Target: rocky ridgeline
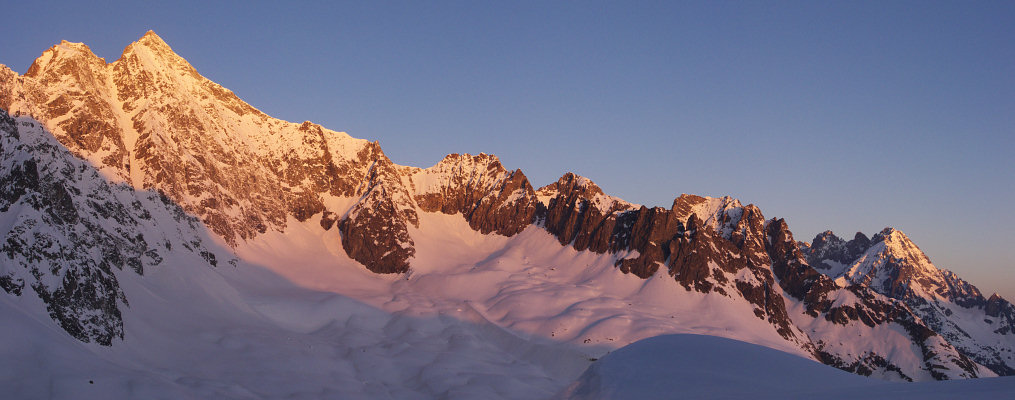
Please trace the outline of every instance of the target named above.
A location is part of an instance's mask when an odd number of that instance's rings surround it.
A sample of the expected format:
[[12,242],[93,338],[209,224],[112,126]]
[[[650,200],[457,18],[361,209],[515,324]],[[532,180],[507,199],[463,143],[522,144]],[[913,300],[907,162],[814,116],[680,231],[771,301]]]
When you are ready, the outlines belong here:
[[[922,369],[937,379],[979,376],[976,365],[926,325],[905,306],[862,285],[841,286],[809,265],[784,220],[766,220],[756,205],[743,206],[731,198],[713,199],[685,194],[675,199],[670,209],[622,206],[596,207],[590,198],[602,192],[591,183],[575,185],[576,177],[568,173],[553,185],[540,189],[540,193],[554,193],[539,215],[546,228],[564,244],[601,253],[636,250],[637,257],[618,259],[617,264],[621,271],[647,278],[663,270],[687,289],[744,299],[755,307],[755,316],[770,322],[780,335],[813,353],[816,358],[830,365],[861,374],[897,374],[898,378],[912,380],[901,367],[890,361],[893,355],[870,350],[857,354],[833,348],[828,343],[837,339],[814,332],[805,334],[789,315],[786,302],[802,302],[809,317],[840,326],[861,324],[872,329],[895,324],[903,328],[911,341],[921,349]],[[859,299],[851,304],[837,304],[836,300],[844,296]],[[867,340],[875,340],[871,331],[861,331]]]
[[129,304],[116,278],[119,273],[143,274],[147,270],[160,267],[167,258],[216,266],[218,258],[202,243],[199,223],[159,192],[137,191],[127,185],[111,184],[86,162],[74,157],[35,121],[29,118],[13,118],[0,109],[0,215],[11,223],[0,247],[0,285],[7,293],[19,296],[28,290],[34,291],[43,302],[50,316],[66,331],[79,340],[107,345],[124,334],[121,309]]
[[[400,273],[411,269],[415,246],[409,231],[419,225],[419,212],[459,213],[479,233],[512,236],[533,225],[543,228],[568,247],[615,257],[618,270],[644,278],[664,272],[689,291],[744,300],[751,305],[755,317],[769,322],[777,333],[826,363],[862,374],[892,375],[906,380],[921,372],[939,379],[977,376],[982,372],[966,355],[1000,373],[1012,373],[998,350],[978,336],[963,341],[945,307],[940,314],[924,313],[920,300],[936,296],[988,315],[996,335],[1011,335],[1012,305],[999,297],[983,300],[976,289],[949,273],[939,271],[898,231],[884,232],[870,239],[860,233],[849,243],[826,232],[807,245],[796,243],[784,220],[766,219],[759,208],[733,199],[681,195],[668,208],[638,206],[607,195],[589,179],[569,173],[536,191],[521,170],[507,170],[494,155],[450,155],[429,169],[399,166],[386,157],[379,145],[307,122],[299,124],[274,119],[249,106],[228,90],[204,78],[151,31],[125,49],[120,59],[108,64],[83,45],[64,42],[44,52],[23,77],[0,65],[0,108],[39,119],[72,154],[91,163],[99,173],[121,184],[107,187],[159,191],[164,208],[176,203],[232,246],[270,230],[284,230],[289,220],[306,221],[319,215],[322,229],[339,229],[345,253],[375,273]],[[66,290],[96,301],[76,302],[113,316],[113,298],[125,302],[110,271],[140,258],[157,265],[148,248],[134,248],[112,235],[94,241],[115,244],[106,263],[83,269],[96,280]],[[889,348],[880,347],[876,331],[889,331],[898,326],[918,350],[919,366],[897,365]],[[86,210],[94,205],[58,191],[46,195],[61,204],[35,207],[55,214],[36,224],[62,226],[59,209]],[[0,285],[11,294],[46,279],[21,273],[0,276]],[[65,326],[76,337],[108,343],[123,330],[97,328],[104,334],[80,335]],[[30,166],[18,164],[6,172],[7,181],[17,181]],[[32,251],[40,265],[55,254]],[[855,338],[852,347],[842,347],[843,331]],[[39,296],[72,296],[43,288]],[[7,183],[15,193],[28,183]],[[65,188],[80,176],[64,176]],[[152,206],[143,200],[133,214]],[[994,358],[980,356],[994,348]]]
[[450,154],[433,167],[423,170],[417,170],[412,179],[417,193],[415,199],[420,209],[429,212],[439,211],[446,214],[462,214],[473,229],[485,233],[494,233],[510,236],[520,232],[532,222],[538,203],[533,188],[520,170],[507,171],[496,156],[481,154],[477,156]]

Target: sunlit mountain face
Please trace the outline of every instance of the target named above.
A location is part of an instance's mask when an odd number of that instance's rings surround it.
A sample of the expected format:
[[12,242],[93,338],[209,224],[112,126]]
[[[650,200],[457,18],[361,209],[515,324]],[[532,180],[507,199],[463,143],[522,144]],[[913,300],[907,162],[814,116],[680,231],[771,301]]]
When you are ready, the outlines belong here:
[[43,52],[23,76],[0,65],[0,282],[5,322],[3,382],[17,398],[139,396],[159,392],[175,398],[378,397],[546,398],[562,392],[607,353],[645,338],[677,333],[712,335],[749,342],[878,380],[911,381],[990,377],[1015,373],[1015,307],[997,295],[988,297],[950,271],[941,270],[900,230],[889,228],[870,237],[859,233],[849,242],[827,231],[808,243],[796,241],[785,220],[763,216],[762,209],[735,199],[679,195],[669,207],[646,207],[609,195],[589,179],[568,172],[555,182],[537,186],[492,155],[451,154],[430,168],[398,165],[377,144],[307,122],[295,123],[271,118],[205,77],[150,31],[109,64],[83,44],[63,42]]

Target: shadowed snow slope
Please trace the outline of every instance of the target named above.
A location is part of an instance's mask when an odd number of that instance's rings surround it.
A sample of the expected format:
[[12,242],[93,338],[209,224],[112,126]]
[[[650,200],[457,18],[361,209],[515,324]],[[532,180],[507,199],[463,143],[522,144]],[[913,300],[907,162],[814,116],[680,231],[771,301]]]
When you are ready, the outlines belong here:
[[906,383],[891,383],[855,375],[793,355],[756,345],[712,336],[679,334],[659,336],[640,341],[615,351],[592,365],[575,383],[556,397],[562,399],[631,399],[698,398],[720,399],[729,398],[776,399],[799,398],[848,399],[858,398],[879,399],[943,399],[966,398],[1002,398],[1015,393],[1015,378],[1008,377],[961,381]]
[[[125,339],[114,346],[101,346],[73,339],[48,320],[43,303],[35,296],[0,296],[0,355],[0,386],[6,399],[109,399],[113,398],[178,399],[249,399],[334,398],[347,399],[502,398],[529,399],[548,398],[577,376],[589,362],[581,354],[541,340],[524,340],[485,321],[470,308],[431,309],[425,304],[389,313],[347,296],[299,287],[267,270],[242,261],[236,266],[210,267],[183,263],[150,271],[143,277],[129,272],[117,272],[121,286],[132,304],[124,312]],[[363,298],[377,299],[383,294],[376,292]]]

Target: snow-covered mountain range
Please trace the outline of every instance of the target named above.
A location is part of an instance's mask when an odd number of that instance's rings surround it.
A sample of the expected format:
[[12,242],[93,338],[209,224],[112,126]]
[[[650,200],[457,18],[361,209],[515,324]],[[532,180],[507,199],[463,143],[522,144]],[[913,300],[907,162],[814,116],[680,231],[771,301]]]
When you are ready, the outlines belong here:
[[[546,397],[567,386],[595,357],[641,339],[666,333],[696,333],[728,337],[775,348],[859,374],[893,380],[955,379],[1008,375],[1015,373],[1015,306],[996,295],[986,298],[971,284],[936,266],[900,231],[888,228],[871,238],[859,234],[848,242],[827,231],[808,243],[797,242],[783,219],[766,218],[758,207],[734,199],[680,195],[669,208],[636,205],[606,194],[590,180],[570,173],[537,189],[520,170],[507,170],[494,155],[451,155],[429,168],[401,166],[386,157],[378,144],[308,122],[294,123],[271,118],[204,77],[150,31],[109,64],[83,44],[63,42],[45,51],[23,76],[0,64],[0,235],[0,285],[6,293],[4,314],[35,322],[32,329],[46,329],[36,316],[43,315],[78,340],[102,346],[63,344],[60,351],[94,354],[123,370],[162,370],[155,385],[193,396],[282,397],[259,384],[274,367],[212,378],[236,387],[203,386],[181,370],[195,360],[174,354],[168,361],[136,356],[146,346],[189,347],[181,343],[215,337],[194,345],[238,363],[251,363],[249,357],[290,357],[328,364],[329,378],[363,382],[371,371],[390,377],[342,394],[371,397],[382,392],[393,397],[475,395],[492,386],[497,397]],[[239,335],[226,324],[210,324],[219,330],[163,328],[186,313],[229,316],[257,339]],[[241,357],[225,338],[255,350]],[[305,353],[292,339],[329,351]],[[483,378],[484,374],[512,376],[499,384]]]

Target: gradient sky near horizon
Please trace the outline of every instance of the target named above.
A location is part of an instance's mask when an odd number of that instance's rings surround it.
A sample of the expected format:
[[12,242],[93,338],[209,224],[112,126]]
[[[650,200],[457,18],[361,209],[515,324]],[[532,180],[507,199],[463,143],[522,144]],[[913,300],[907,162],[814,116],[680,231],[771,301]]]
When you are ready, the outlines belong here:
[[569,170],[592,179],[608,193],[640,204],[668,206],[679,193],[734,197],[759,206],[767,217],[784,217],[798,239],[807,241],[828,228],[849,239],[859,230],[871,235],[890,225],[907,233],[940,268],[951,269],[980,288],[1015,300],[1015,257],[1009,248],[1015,238],[1015,82],[1015,1],[767,2],[401,2],[145,2],[30,2],[11,8],[1,27],[0,62],[23,74],[42,51],[62,40],[85,43],[109,62],[151,28],[202,73],[269,115],[292,121],[308,120],[379,143],[395,163],[427,167],[449,153],[493,153],[509,168],[521,168],[536,187],[549,183]]

